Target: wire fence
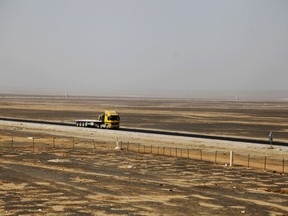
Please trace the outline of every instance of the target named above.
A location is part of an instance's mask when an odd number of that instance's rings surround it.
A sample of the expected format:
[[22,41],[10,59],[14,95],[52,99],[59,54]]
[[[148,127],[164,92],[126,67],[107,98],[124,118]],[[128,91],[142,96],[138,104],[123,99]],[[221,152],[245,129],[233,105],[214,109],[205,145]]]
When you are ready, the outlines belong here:
[[0,137],[0,148],[10,148],[16,150],[43,151],[55,149],[95,149],[99,146],[105,144],[104,146],[111,148],[111,149],[115,147],[115,143],[119,149],[135,153],[144,154],[150,154],[171,157],[183,158],[210,162],[226,166],[241,166],[275,172],[283,174],[287,172],[287,158],[275,158],[264,156],[258,156],[247,153],[246,155],[235,152],[219,150],[213,150],[190,148],[183,148],[162,146],[150,145],[145,145],[140,143],[126,142],[116,140],[116,141],[105,142],[92,139],[82,139],[70,137],[47,137],[43,138],[29,137],[6,137]]
[[172,157],[192,159],[202,161],[208,161],[216,164],[220,164],[226,166],[242,166],[246,167],[251,168],[261,169],[265,171],[270,171],[284,174],[286,172],[287,164],[287,159],[283,158],[274,158],[266,156],[260,156],[252,155],[248,152],[246,155],[237,153],[231,151],[213,150],[209,150],[190,148],[184,148],[172,147],[149,145],[145,145],[138,143],[120,142],[121,149],[133,152],[141,153],[146,154],[152,154]]
[[104,143],[93,139],[83,139],[64,137],[51,137],[47,138],[25,137],[12,137],[8,139],[6,138],[1,138],[0,141],[0,147],[3,148],[9,148],[17,150],[25,149],[26,150],[39,151],[53,149],[80,149],[78,148],[85,149],[92,149],[90,148],[96,149],[96,146]]

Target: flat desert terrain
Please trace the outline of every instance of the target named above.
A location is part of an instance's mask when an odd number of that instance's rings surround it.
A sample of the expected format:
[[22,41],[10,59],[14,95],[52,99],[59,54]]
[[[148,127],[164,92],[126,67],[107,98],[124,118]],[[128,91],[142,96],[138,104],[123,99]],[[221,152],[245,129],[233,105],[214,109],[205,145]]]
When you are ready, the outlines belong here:
[[95,119],[105,110],[116,110],[121,116],[121,125],[126,127],[139,128],[148,128],[178,131],[183,131],[196,133],[256,138],[267,140],[269,132],[273,131],[275,141],[284,141],[288,142],[288,102],[271,102],[227,101],[215,101],[184,99],[158,99],[136,98],[116,98],[110,97],[106,98],[96,97],[35,97],[7,96],[3,95],[0,99],[0,116],[6,117],[49,120],[68,122],[74,122],[75,119]]
[[[7,215],[276,215],[288,215],[288,186],[287,163],[288,147],[260,145],[194,138],[168,136],[99,129],[0,121],[0,215]],[[75,98],[2,96],[0,100],[0,111],[2,117],[52,120],[66,122],[70,122],[79,118],[89,118],[94,119],[104,110],[116,110],[121,116],[121,125],[128,127],[157,129],[264,139],[268,136],[269,131],[274,131],[276,140],[287,141],[288,103],[282,102],[244,102],[185,100],[114,98]],[[256,168],[247,168],[246,163],[229,167],[229,150],[246,157],[248,153]],[[275,158],[267,163],[267,170],[263,168],[263,159]],[[117,140],[122,146],[122,150],[115,150]],[[214,162],[215,150],[218,150],[218,160]],[[199,157],[199,148],[203,153],[203,161]],[[282,158],[286,167],[282,173]],[[189,156],[187,149],[191,150]]]

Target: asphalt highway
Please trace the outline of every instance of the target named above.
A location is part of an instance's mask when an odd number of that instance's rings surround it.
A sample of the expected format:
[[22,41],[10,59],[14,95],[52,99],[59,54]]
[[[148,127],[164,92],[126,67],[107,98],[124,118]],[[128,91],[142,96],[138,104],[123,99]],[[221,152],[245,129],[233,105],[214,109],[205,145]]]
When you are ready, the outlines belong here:
[[[219,140],[228,141],[242,142],[254,144],[271,144],[267,136],[267,140],[256,139],[248,138],[230,137],[226,136],[220,136],[203,134],[199,134],[184,132],[167,131],[163,130],[148,129],[140,128],[135,128],[121,127],[119,130],[133,133],[134,132],[151,134],[155,134],[171,136],[189,137],[207,139]],[[75,123],[48,121],[39,120],[23,119],[10,118],[0,117],[0,121],[5,121],[24,122],[31,123],[48,124],[53,125],[70,126],[74,126],[77,127]],[[288,142],[284,142],[274,141],[272,143],[273,145],[284,146],[288,146]]]

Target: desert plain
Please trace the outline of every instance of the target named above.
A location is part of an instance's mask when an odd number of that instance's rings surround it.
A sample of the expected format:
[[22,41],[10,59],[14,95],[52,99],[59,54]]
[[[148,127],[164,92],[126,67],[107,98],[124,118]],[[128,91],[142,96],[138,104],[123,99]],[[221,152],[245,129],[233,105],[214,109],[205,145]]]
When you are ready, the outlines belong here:
[[[137,133],[122,131],[50,125],[4,121],[0,121],[0,211],[1,215],[288,215],[288,178],[286,169],[282,170],[282,159],[286,163],[288,147],[263,145],[160,135]],[[288,103],[284,101],[217,101],[212,100],[127,98],[31,96],[3,95],[0,98],[0,116],[22,119],[30,119],[65,122],[72,122],[78,118],[94,119],[105,110],[115,110],[121,115],[121,127],[144,128],[226,136],[252,138],[264,140],[268,138],[269,131],[273,131],[274,140],[288,142]],[[259,167],[253,168],[243,165],[229,166],[228,152],[232,150],[244,156],[258,157]],[[279,160],[279,168],[263,169],[263,156]],[[187,151],[181,151],[181,157],[176,157],[174,148],[191,149],[192,156],[188,158]],[[224,154],[227,159],[221,158],[215,163],[215,149]],[[200,149],[207,153],[201,161],[196,152]],[[115,144],[121,142],[122,150],[115,151]],[[173,148],[174,154],[169,155],[169,149]],[[129,142],[130,150],[126,149]],[[148,149],[153,145],[153,151]],[[141,144],[141,149],[136,147]]]

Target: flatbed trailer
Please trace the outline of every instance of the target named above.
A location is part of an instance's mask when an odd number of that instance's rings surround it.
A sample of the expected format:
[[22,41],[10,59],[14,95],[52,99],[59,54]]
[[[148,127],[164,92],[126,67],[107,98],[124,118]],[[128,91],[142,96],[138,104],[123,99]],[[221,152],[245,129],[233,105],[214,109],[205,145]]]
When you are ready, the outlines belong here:
[[102,121],[98,120],[90,120],[86,119],[82,119],[80,120],[75,120],[76,126],[81,127],[93,127],[100,128],[102,125]]

